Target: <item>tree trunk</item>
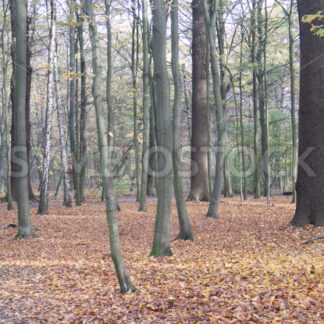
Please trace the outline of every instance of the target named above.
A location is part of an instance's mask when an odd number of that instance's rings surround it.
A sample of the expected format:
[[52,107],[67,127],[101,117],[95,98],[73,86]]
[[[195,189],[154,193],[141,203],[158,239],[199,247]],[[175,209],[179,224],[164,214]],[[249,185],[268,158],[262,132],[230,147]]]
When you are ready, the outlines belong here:
[[251,23],[251,37],[252,41],[251,48],[251,60],[253,71],[252,70],[253,77],[252,75],[253,81],[253,105],[254,127],[254,186],[254,198],[256,199],[260,198],[261,194],[260,189],[260,176],[259,153],[259,122],[259,115],[257,99],[258,94],[257,85],[256,60],[256,0],[252,0]]
[[257,22],[258,44],[258,48],[256,58],[257,67],[258,93],[258,97],[260,114],[261,136],[262,160],[262,165],[264,184],[264,196],[266,196],[269,204],[269,188],[270,184],[269,173],[269,163],[268,140],[268,119],[267,114],[266,89],[266,62],[265,58],[266,42],[267,32],[265,27],[267,25],[265,17],[264,18],[262,14],[263,0],[258,0],[257,9]]
[[[70,145],[70,149],[72,157],[72,176],[74,191],[75,191],[76,205],[80,205],[79,192],[79,184],[77,152],[76,127],[75,114],[76,116],[76,80],[75,76],[76,72],[76,50],[77,46],[76,37],[76,27],[70,22],[69,31],[69,69],[70,69],[69,74],[70,74],[69,81],[69,101],[68,124],[68,129]],[[74,10],[73,1],[69,0],[69,12],[72,20],[74,16]]]
[[207,86],[206,65],[207,67],[206,36],[202,0],[192,0],[192,14],[193,18],[192,25],[192,117],[191,158],[191,189],[187,201],[209,201],[210,196],[208,178],[208,165],[207,161],[208,151],[208,118],[207,95]]
[[87,76],[86,65],[86,61],[84,49],[83,24],[83,17],[78,17],[79,24],[78,29],[78,37],[80,53],[80,69],[81,77],[80,98],[81,96],[80,105],[80,130],[79,149],[79,162],[78,160],[80,170],[79,177],[79,190],[78,194],[79,196],[80,204],[85,201],[85,186],[87,167],[87,111],[87,97],[86,80]]
[[106,204],[106,210],[109,232],[111,255],[114,264],[120,287],[121,294],[136,290],[135,289],[130,280],[121,252],[116,213],[116,202],[113,179],[111,160],[111,155],[109,152],[108,138],[106,134],[106,121],[103,106],[103,98],[100,90],[103,83],[102,76],[102,68],[100,62],[99,38],[96,26],[95,19],[93,12],[92,0],[85,0],[85,12],[90,17],[89,30],[92,54],[93,78],[92,92],[94,100],[94,104],[96,112],[96,116],[98,140],[98,146],[100,154],[100,161],[102,178]]
[[142,165],[141,191],[140,198],[140,202],[139,211],[146,211],[147,184],[148,177],[147,175],[149,159],[149,155],[150,129],[150,121],[149,100],[150,96],[149,79],[149,41],[148,37],[149,32],[148,15],[147,0],[142,0],[143,24],[143,87],[143,124],[144,128],[143,133]]
[[243,28],[243,23],[242,21],[241,28],[241,33],[240,54],[240,60],[239,79],[239,83],[240,95],[239,100],[240,122],[240,133],[241,155],[242,164],[243,182],[243,200],[248,200],[247,187],[246,165],[245,163],[245,144],[244,133],[243,112],[243,86],[242,81],[243,53],[243,43],[244,39]]
[[5,146],[7,166],[7,177],[6,181],[7,185],[7,207],[9,211],[13,209],[12,203],[11,184],[11,153],[10,138],[9,115],[9,101],[7,87],[7,73],[9,60],[8,56],[6,52],[4,35],[6,29],[7,15],[8,7],[3,0],[3,21],[1,35],[1,43],[2,65],[2,72],[3,76],[1,92],[3,112],[4,122],[4,130],[3,135],[5,138]]
[[[324,6],[324,0],[312,0],[308,2],[297,0],[300,24],[300,48],[301,52],[300,79],[299,129],[299,160],[297,181],[296,185],[297,199],[296,211],[291,223],[295,226],[304,226],[308,224],[312,224],[316,226],[324,226],[324,175],[323,171],[324,159],[324,98],[323,94],[324,90],[324,75],[323,71],[324,61],[323,57],[324,47],[324,38],[319,37],[313,33],[311,24],[302,22],[302,18],[306,15],[313,15],[323,10]],[[322,21],[316,21],[312,23],[318,25],[322,24]]]
[[172,49],[172,70],[174,85],[174,95],[173,118],[173,147],[172,156],[174,175],[173,179],[174,181],[174,188],[180,228],[180,232],[176,239],[190,240],[194,240],[192,229],[184,197],[182,180],[180,175],[181,167],[179,158],[180,142],[179,144],[180,132],[180,119],[182,108],[182,97],[181,80],[179,64],[179,38],[178,15],[178,9],[179,5],[178,0],[174,0],[172,4],[171,15],[171,29],[172,37],[171,35]]
[[154,65],[154,86],[156,98],[156,108],[155,112],[157,136],[158,162],[157,192],[158,198],[156,219],[153,244],[151,252],[151,256],[159,257],[172,255],[170,247],[170,222],[171,214],[172,192],[172,113],[170,103],[170,94],[167,65],[166,56],[166,37],[167,21],[166,17],[167,11],[164,0],[154,0],[152,9],[153,17],[153,34],[152,45]]
[[26,114],[25,110],[27,74],[26,75],[27,65],[27,61],[26,18],[27,15],[24,1],[14,0],[14,6],[10,8],[14,10],[16,38],[15,59],[16,66],[15,73],[15,80],[14,99],[13,114],[14,122],[16,126],[14,130],[15,145],[13,153],[13,159],[14,169],[19,171],[12,174],[15,179],[15,183],[17,187],[18,223],[18,232],[16,236],[18,238],[22,238],[35,237],[31,221],[28,190],[28,166],[26,140]]
[[216,156],[216,167],[214,185],[209,207],[207,214],[207,217],[216,218],[218,217],[218,208],[221,196],[225,150],[225,135],[226,131],[223,107],[222,104],[220,84],[220,77],[217,58],[216,39],[216,17],[218,6],[218,1],[216,1],[212,4],[212,8],[208,7],[207,0],[203,0],[206,28],[208,32],[208,38],[210,47],[211,67],[213,82],[213,91],[216,108],[216,118],[218,138],[218,144]]
[[140,173],[140,162],[139,153],[138,130],[138,120],[137,89],[137,83],[138,61],[139,41],[138,22],[138,18],[136,14],[136,4],[135,0],[132,0],[132,12],[133,16],[132,29],[132,44],[131,65],[133,92],[133,132],[134,140],[135,162],[135,166],[136,188],[136,202],[140,201],[140,191],[141,187],[140,182],[141,178]]
[[50,33],[48,63],[48,70],[47,93],[46,113],[45,122],[45,127],[43,147],[43,160],[42,175],[40,187],[40,200],[37,214],[48,214],[48,192],[49,170],[50,159],[51,141],[52,120],[52,116],[54,108],[55,103],[54,98],[54,56],[55,48],[56,26],[56,5],[54,0],[50,0],[50,6],[51,10],[50,15]]
[[292,203],[296,203],[296,193],[295,186],[297,175],[298,154],[297,139],[297,128],[296,115],[295,82],[294,54],[294,37],[292,29],[293,22],[293,18],[292,16],[293,12],[294,0],[291,0],[290,7],[290,11],[288,17],[288,23],[289,45],[289,56],[290,78],[290,83],[291,89],[290,93],[291,105],[291,114],[292,136],[292,174],[293,198]]
[[61,94],[59,74],[58,70],[57,51],[56,35],[53,35],[54,39],[55,52],[54,53],[54,80],[56,92],[56,105],[57,111],[58,125],[60,140],[60,144],[62,164],[62,172],[60,178],[60,183],[63,179],[63,189],[64,187],[63,202],[64,206],[68,207],[72,207],[72,202],[70,190],[70,179],[68,169],[69,169],[67,151],[66,146],[66,142],[64,130],[64,113],[61,100]]

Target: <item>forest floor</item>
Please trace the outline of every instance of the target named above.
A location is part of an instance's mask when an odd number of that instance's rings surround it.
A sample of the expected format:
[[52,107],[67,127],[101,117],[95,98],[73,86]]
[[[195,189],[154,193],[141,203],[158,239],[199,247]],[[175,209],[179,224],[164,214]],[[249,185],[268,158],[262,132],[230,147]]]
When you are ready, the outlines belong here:
[[[220,206],[219,219],[206,219],[205,215],[208,207],[207,203],[188,203],[195,236],[195,242],[172,241],[173,257],[155,259],[149,256],[153,235],[156,203],[148,203],[148,212],[138,212],[138,204],[123,201],[118,215],[123,252],[131,279],[138,289],[136,293],[121,295],[110,257],[108,235],[104,204],[97,200],[90,200],[81,207],[69,209],[54,204],[47,216],[36,216],[36,209],[32,209],[34,227],[39,239],[14,240],[16,229],[7,227],[9,223],[16,223],[16,211],[7,212],[5,204],[0,205],[0,323],[212,323],[324,323],[324,252],[318,250],[324,243],[321,239],[306,245],[301,243],[312,236],[322,234],[324,229],[317,229],[310,226],[304,229],[290,227],[283,231],[278,230],[288,224],[294,214],[294,206],[289,203],[291,197],[273,197],[271,207],[266,207],[264,199],[256,201],[251,198],[242,204],[238,198],[223,199]],[[173,207],[171,239],[179,233],[175,205]]]

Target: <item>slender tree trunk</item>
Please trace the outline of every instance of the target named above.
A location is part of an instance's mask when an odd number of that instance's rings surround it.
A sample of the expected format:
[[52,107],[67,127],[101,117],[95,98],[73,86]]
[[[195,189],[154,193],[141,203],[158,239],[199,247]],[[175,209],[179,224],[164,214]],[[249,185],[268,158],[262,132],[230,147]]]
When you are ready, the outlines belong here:
[[22,238],[35,237],[31,220],[30,211],[28,189],[28,166],[26,140],[26,116],[25,109],[27,76],[26,72],[27,66],[27,60],[26,19],[27,14],[24,1],[15,0],[14,5],[10,8],[15,10],[14,16],[15,18],[16,43],[15,52],[16,53],[14,62],[16,63],[15,76],[14,104],[13,109],[13,117],[16,126],[14,130],[15,145],[13,155],[13,163],[15,166],[14,170],[19,170],[20,172],[11,175],[16,178],[15,182],[17,189],[18,221],[18,232],[16,236],[18,238]]
[[170,224],[172,196],[172,150],[173,146],[172,141],[172,113],[170,103],[170,94],[167,65],[166,56],[166,37],[167,21],[166,17],[167,11],[163,0],[153,0],[153,6],[152,10],[153,16],[153,37],[152,42],[154,65],[154,86],[156,98],[156,108],[155,112],[157,136],[158,160],[158,169],[159,177],[157,177],[157,192],[158,198],[156,219],[153,244],[151,252],[151,256],[159,257],[172,255],[170,247]]
[[290,92],[291,106],[291,114],[292,136],[292,180],[293,198],[292,203],[296,203],[296,191],[295,186],[297,175],[298,154],[297,139],[297,133],[296,110],[296,106],[295,101],[296,103],[295,86],[295,79],[294,56],[294,37],[292,29],[293,22],[292,17],[293,12],[294,0],[291,0],[290,7],[290,11],[288,17],[288,22],[289,44],[289,56],[290,78],[290,84],[291,88]]
[[[220,83],[222,100],[224,115],[225,118],[227,118],[227,94],[229,86],[225,81],[226,74],[225,57],[225,30],[224,11],[225,7],[224,4],[224,0],[219,0],[219,11],[217,15],[217,19],[216,23],[218,43],[219,52],[220,72]],[[228,154],[228,145],[229,147],[228,139],[227,128],[226,126],[225,136],[224,140],[226,144],[225,147],[226,153],[225,151],[224,170],[224,197],[233,197],[232,189],[231,176],[229,167]]]
[[138,25],[138,18],[136,14],[136,4],[135,0],[132,0],[132,12],[133,16],[132,31],[132,52],[131,56],[132,58],[131,63],[133,91],[133,128],[135,159],[135,165],[136,187],[136,201],[140,201],[140,188],[141,190],[140,180],[141,176],[140,171],[139,143],[138,140],[138,128],[137,124],[138,120],[137,89],[137,81],[138,59],[139,44]]
[[148,17],[148,13],[147,0],[142,0],[143,26],[143,89],[143,120],[144,128],[143,132],[142,167],[141,190],[139,211],[146,211],[147,182],[148,178],[147,173],[148,169],[149,157],[148,152],[149,154],[150,128],[150,121],[149,100],[150,96],[149,77],[149,42],[148,36],[149,30]]
[[121,293],[125,293],[130,291],[134,291],[135,289],[130,280],[121,252],[116,213],[116,202],[113,179],[111,161],[111,155],[109,152],[108,138],[106,134],[106,120],[103,105],[103,98],[100,90],[103,82],[102,77],[102,68],[100,62],[99,38],[96,26],[95,19],[93,12],[92,0],[85,0],[85,12],[90,18],[89,25],[89,29],[92,53],[93,80],[92,91],[96,113],[98,140],[98,146],[100,154],[100,164],[106,204],[107,219],[109,228],[109,232],[111,255],[113,261],[120,286]]
[[181,167],[179,158],[180,142],[179,144],[180,132],[180,119],[182,108],[182,97],[181,80],[179,64],[179,38],[178,15],[178,9],[179,5],[178,0],[174,0],[172,3],[171,16],[171,30],[172,36],[171,35],[172,48],[172,70],[174,85],[174,95],[173,118],[173,147],[172,156],[174,175],[173,179],[174,181],[174,190],[176,198],[176,202],[180,227],[180,232],[176,239],[193,240],[193,233],[184,197],[182,180],[180,175]]
[[[69,101],[68,124],[68,131],[69,135],[70,149],[72,157],[72,176],[74,191],[75,191],[76,205],[80,204],[78,187],[79,189],[78,163],[77,159],[76,130],[76,123],[75,119],[76,111],[76,80],[75,76],[76,72],[76,28],[73,23],[70,22],[69,31],[69,70],[70,68],[69,75],[70,73],[69,82]],[[74,16],[74,11],[73,0],[69,0],[69,12],[72,20]]]
[[57,111],[58,125],[60,140],[60,144],[62,164],[62,172],[60,178],[60,183],[63,179],[63,189],[64,187],[63,202],[64,206],[68,207],[72,207],[72,202],[70,190],[70,179],[68,169],[69,169],[67,151],[66,146],[66,142],[64,130],[64,113],[61,100],[61,94],[59,74],[58,69],[57,50],[56,35],[53,35],[54,39],[55,52],[54,53],[54,80],[56,92],[56,105]]
[[256,0],[252,0],[251,23],[251,36],[252,40],[251,49],[251,61],[253,69],[252,73],[253,83],[253,105],[254,127],[254,170],[255,168],[254,175],[254,198],[256,199],[260,198],[261,194],[260,189],[260,176],[259,153],[259,145],[258,141],[259,135],[259,126],[258,128],[259,120],[259,115],[257,99],[258,94],[257,85],[256,60]]
[[87,107],[87,97],[86,80],[87,76],[86,65],[86,61],[84,49],[83,24],[84,19],[82,17],[78,17],[79,24],[78,29],[78,37],[80,53],[80,70],[81,76],[80,99],[80,127],[79,152],[79,166],[80,170],[79,179],[79,194],[78,192],[80,203],[85,202],[85,185],[87,169],[87,113],[86,109]]
[[[324,38],[319,37],[313,33],[311,25],[302,21],[302,18],[306,15],[314,15],[323,10],[324,6],[324,0],[311,0],[306,2],[297,0],[300,25],[300,48],[301,52],[300,63],[300,92],[299,115],[299,156],[298,173],[296,186],[297,198],[296,211],[291,223],[295,226],[305,226],[308,224],[312,224],[316,226],[324,226],[324,196],[323,192],[324,182],[324,175],[323,171],[324,159],[324,133],[323,129],[324,121],[324,75],[323,71],[324,63]],[[315,21],[314,25],[321,25],[323,21]]]
[[246,174],[245,153],[245,146],[244,133],[243,112],[243,90],[242,77],[243,55],[243,44],[244,36],[243,31],[243,27],[241,24],[241,33],[240,54],[240,61],[239,78],[239,82],[240,96],[239,100],[240,122],[240,133],[241,155],[242,162],[243,182],[243,200],[247,200],[248,197],[247,192],[247,178]]
[[50,14],[50,39],[48,61],[48,70],[47,93],[46,114],[45,123],[45,127],[43,147],[43,162],[42,175],[40,187],[40,200],[37,214],[48,214],[48,192],[49,170],[50,159],[51,141],[52,119],[54,104],[55,104],[54,97],[54,54],[55,48],[56,26],[56,5],[54,0],[50,0],[51,13]]
[[262,167],[264,182],[264,196],[269,197],[268,189],[269,185],[269,173],[268,138],[267,116],[266,97],[265,87],[266,77],[266,72],[265,67],[266,63],[265,59],[266,41],[266,35],[267,33],[265,29],[266,25],[265,21],[266,21],[262,14],[263,0],[258,0],[257,7],[257,22],[258,44],[258,48],[256,57],[257,69],[258,91],[258,97],[260,114],[261,136],[262,160]]
[[218,138],[218,144],[216,156],[216,168],[214,185],[209,207],[207,214],[207,217],[216,218],[218,217],[218,207],[221,197],[223,173],[225,149],[225,135],[226,129],[225,124],[224,113],[222,104],[220,84],[220,76],[218,66],[216,44],[216,18],[218,6],[218,0],[213,3],[210,9],[207,3],[207,0],[203,0],[205,22],[207,27],[210,49],[211,63],[211,67],[213,82],[213,91],[216,108],[216,118]]
[[206,65],[207,67],[206,36],[202,0],[192,0],[192,14],[193,18],[192,25],[192,131],[191,144],[192,148],[191,155],[191,189],[187,201],[209,201],[210,195],[208,177],[208,165],[207,160],[208,154],[208,118],[207,95],[207,86]]
[[2,72],[3,76],[1,92],[3,112],[4,122],[4,131],[3,135],[5,138],[6,153],[7,169],[7,177],[6,181],[7,185],[7,207],[9,211],[13,209],[12,203],[11,186],[11,153],[10,138],[9,115],[9,101],[7,87],[7,72],[9,60],[6,52],[4,35],[5,37],[5,31],[7,27],[6,23],[7,21],[8,4],[3,1],[3,21],[1,33],[1,43],[2,65]]

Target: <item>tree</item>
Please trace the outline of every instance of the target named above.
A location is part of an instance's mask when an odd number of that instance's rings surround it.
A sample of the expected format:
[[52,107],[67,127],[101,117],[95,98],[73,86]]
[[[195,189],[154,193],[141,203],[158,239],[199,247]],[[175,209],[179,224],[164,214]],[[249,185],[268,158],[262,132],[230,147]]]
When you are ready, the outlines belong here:
[[[297,2],[298,8],[300,32],[300,92],[299,115],[299,159],[297,181],[296,185],[297,201],[295,214],[291,222],[295,226],[304,226],[308,224],[312,224],[316,226],[324,226],[324,198],[323,194],[324,178],[323,168],[324,160],[324,99],[323,95],[324,87],[323,59],[324,43],[324,38],[314,34],[311,25],[303,21],[303,17],[307,15],[313,15],[323,10],[324,6],[324,0],[311,0],[306,2],[299,0]],[[320,19],[316,19],[313,24],[318,26],[323,23]]]
[[179,63],[179,39],[178,16],[178,9],[179,5],[178,0],[174,0],[172,3],[171,14],[171,25],[172,59],[172,70],[174,85],[173,121],[173,147],[172,156],[174,175],[174,189],[176,200],[180,229],[180,233],[176,238],[186,240],[193,240],[193,233],[191,224],[189,218],[187,208],[185,203],[182,180],[180,176],[180,166],[179,155],[180,145],[179,141],[180,135],[180,123],[182,95],[181,82]]
[[143,0],[142,4],[143,20],[143,33],[142,31],[143,39],[143,122],[144,126],[143,135],[143,142],[142,165],[141,190],[140,199],[140,204],[139,211],[146,211],[146,207],[147,185],[148,177],[147,173],[149,160],[150,128],[150,119],[149,100],[150,96],[149,79],[149,39],[148,11],[147,6],[147,0]]
[[101,173],[104,191],[106,206],[106,212],[109,232],[111,256],[114,264],[120,287],[121,294],[136,290],[130,280],[127,269],[122,256],[119,237],[116,213],[116,202],[111,163],[111,154],[108,142],[108,137],[106,133],[106,124],[105,115],[103,107],[103,97],[100,90],[103,83],[102,72],[102,68],[100,60],[99,38],[93,11],[93,5],[92,0],[84,0],[85,12],[89,17],[89,32],[90,36],[92,57],[93,77],[92,92],[96,114],[98,145],[100,156]]
[[14,9],[16,38],[15,55],[16,68],[15,71],[15,83],[14,96],[13,117],[15,120],[15,140],[15,146],[13,152],[13,162],[15,165],[15,169],[20,171],[11,175],[17,178],[15,181],[17,188],[18,222],[18,229],[17,238],[22,238],[35,237],[31,220],[30,212],[28,188],[28,165],[27,158],[26,135],[26,122],[25,105],[26,101],[27,65],[26,53],[27,49],[26,30],[26,9],[24,1],[14,0],[14,6],[10,9]]
[[206,73],[207,59],[207,53],[206,36],[202,0],[193,0],[192,3],[192,131],[191,144],[192,148],[191,155],[191,189],[187,201],[209,201],[210,196],[208,178],[207,150],[208,146],[208,117],[207,94],[207,77]]
[[13,209],[12,203],[11,182],[11,153],[10,138],[9,115],[9,104],[7,86],[7,73],[9,60],[8,56],[6,52],[5,39],[5,32],[7,23],[7,19],[8,5],[3,0],[3,22],[1,32],[1,44],[2,66],[2,70],[3,78],[1,90],[1,94],[3,111],[4,122],[6,146],[7,173],[7,200],[8,204],[7,206],[8,210]]
[[154,64],[154,80],[155,102],[156,100],[155,111],[158,155],[157,160],[159,176],[157,178],[157,193],[158,199],[153,244],[151,252],[151,256],[159,257],[172,255],[170,247],[170,225],[172,194],[172,162],[171,158],[172,146],[172,113],[170,103],[170,94],[167,65],[166,56],[166,37],[167,21],[166,17],[167,11],[164,0],[153,0],[153,6],[152,10],[153,18],[153,31],[152,48]]
[[48,192],[49,170],[50,159],[51,143],[52,121],[52,116],[55,104],[54,97],[54,59],[56,31],[56,5],[54,0],[50,0],[50,38],[49,43],[48,66],[47,96],[46,109],[45,126],[43,142],[43,162],[42,175],[40,187],[40,200],[38,210],[38,214],[48,214]]
[[56,100],[57,116],[59,133],[62,164],[62,174],[59,181],[63,180],[63,189],[64,187],[63,202],[64,206],[68,207],[72,207],[72,200],[70,190],[70,179],[68,170],[69,168],[68,164],[68,160],[64,127],[64,114],[62,105],[61,94],[61,90],[59,74],[58,68],[57,47],[56,37],[54,34],[54,47],[55,45],[54,54],[54,80],[56,92]]
[[207,0],[203,0],[203,4],[206,27],[209,43],[213,84],[213,91],[216,108],[216,117],[218,141],[218,145],[216,155],[216,167],[214,184],[209,207],[207,214],[207,217],[216,218],[218,217],[218,207],[220,200],[222,189],[223,172],[225,152],[225,135],[226,131],[220,85],[220,77],[217,58],[216,39],[216,18],[218,6],[218,1],[216,0],[207,4]]

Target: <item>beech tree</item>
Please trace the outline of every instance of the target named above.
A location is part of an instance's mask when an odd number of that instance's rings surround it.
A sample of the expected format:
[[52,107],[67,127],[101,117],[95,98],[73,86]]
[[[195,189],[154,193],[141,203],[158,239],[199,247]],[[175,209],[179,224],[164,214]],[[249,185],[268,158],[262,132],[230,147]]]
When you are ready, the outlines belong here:
[[136,290],[130,280],[127,269],[122,256],[120,244],[117,219],[116,214],[116,202],[111,163],[111,154],[108,142],[108,137],[106,133],[107,126],[103,106],[103,97],[101,93],[101,85],[103,84],[102,71],[100,60],[99,38],[93,10],[93,4],[92,0],[85,0],[84,4],[86,13],[89,17],[89,30],[91,45],[92,59],[93,77],[92,92],[96,114],[98,145],[100,156],[101,173],[106,205],[106,212],[109,232],[111,256],[114,264],[120,287],[121,294]]
[[193,0],[192,3],[192,131],[191,144],[192,148],[191,155],[191,189],[187,201],[209,201],[210,195],[209,190],[207,157],[208,139],[208,117],[207,94],[207,75],[206,71],[207,61],[207,48],[205,27],[202,0]]
[[312,20],[308,20],[312,23],[307,23],[307,16],[315,15],[323,10],[324,6],[324,0],[313,0],[305,1],[297,0],[300,31],[300,91],[299,114],[299,159],[297,181],[296,185],[297,201],[295,215],[291,222],[294,226],[304,226],[308,224],[312,224],[316,226],[324,226],[324,198],[323,194],[324,178],[323,168],[324,162],[324,98],[323,94],[324,88],[323,58],[324,46],[324,37],[319,37],[314,31],[322,25],[323,21],[319,18]]
[[172,156],[174,176],[174,189],[176,200],[180,228],[180,232],[177,238],[187,240],[193,240],[193,233],[184,197],[183,184],[180,175],[180,168],[179,153],[180,147],[179,143],[180,133],[180,119],[182,107],[182,97],[181,80],[179,64],[179,36],[178,19],[179,5],[178,0],[174,0],[172,3],[171,12],[171,26],[172,58],[172,70],[174,85],[173,121],[173,147]]
[[55,103],[54,98],[54,59],[56,31],[56,5],[54,0],[50,0],[50,38],[49,43],[48,66],[47,96],[46,108],[45,127],[44,131],[43,144],[43,159],[42,176],[40,186],[40,200],[38,210],[38,214],[48,214],[48,192],[49,170],[51,147],[52,118]]
[[27,59],[26,54],[27,50],[26,29],[26,11],[25,2],[18,0],[14,0],[14,6],[10,9],[14,9],[16,38],[15,55],[16,68],[14,72],[15,82],[14,95],[13,117],[15,121],[15,146],[13,149],[13,161],[15,173],[11,175],[17,179],[15,181],[17,193],[18,217],[18,232],[16,236],[18,238],[36,237],[34,232],[31,220],[30,212],[28,188],[28,164],[27,157],[26,134],[26,122],[25,105],[26,101],[27,65]]
[[152,48],[154,64],[154,82],[155,104],[155,116],[156,120],[157,144],[158,155],[157,160],[159,176],[157,178],[157,192],[158,200],[153,243],[151,255],[156,257],[165,256],[171,256],[172,254],[170,247],[170,225],[172,194],[172,161],[171,157],[172,147],[172,113],[170,103],[170,94],[167,65],[166,56],[166,46],[167,12],[168,6],[166,6],[164,0],[153,0],[152,15],[153,13],[153,31]]

